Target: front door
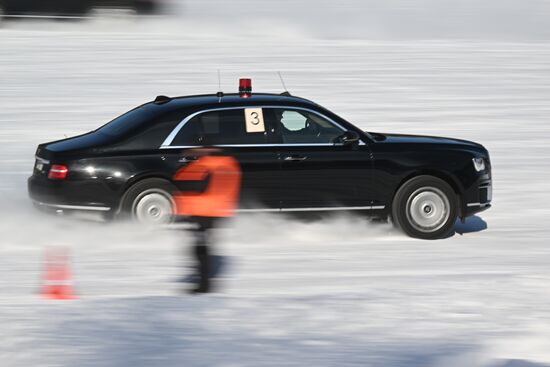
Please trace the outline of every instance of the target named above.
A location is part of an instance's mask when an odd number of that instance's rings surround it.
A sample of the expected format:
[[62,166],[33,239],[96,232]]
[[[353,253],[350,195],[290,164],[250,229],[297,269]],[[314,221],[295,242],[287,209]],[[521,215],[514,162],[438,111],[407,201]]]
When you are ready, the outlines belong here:
[[313,111],[295,108],[270,108],[266,113],[279,138],[277,151],[281,169],[278,179],[281,195],[281,207],[283,211],[336,210],[342,209],[355,210],[369,209],[372,203],[371,177],[372,171],[372,162],[368,146],[363,143],[352,145],[344,145],[335,143],[345,130],[329,119]]

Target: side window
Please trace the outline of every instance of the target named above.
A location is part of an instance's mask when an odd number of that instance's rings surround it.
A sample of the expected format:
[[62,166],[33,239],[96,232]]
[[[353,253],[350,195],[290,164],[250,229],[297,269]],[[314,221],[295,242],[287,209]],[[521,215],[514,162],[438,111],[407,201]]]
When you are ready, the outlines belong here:
[[266,135],[265,131],[251,132],[247,132],[247,129],[244,109],[234,109],[232,110],[226,110],[207,112],[199,114],[188,121],[178,133],[171,144],[174,146],[190,146],[213,145],[240,144],[262,144],[266,142]]
[[287,144],[312,143],[334,143],[337,138],[342,135],[344,131],[337,127],[333,123],[318,115],[307,111],[286,109],[272,109],[273,125],[278,131],[282,138],[282,142]]
[[281,117],[280,121],[282,126],[283,126],[288,130],[294,132],[302,130],[306,127],[307,117],[301,114],[296,111],[283,111]]
[[151,119],[146,126],[140,131],[123,142],[120,145],[126,149],[134,149],[138,150],[157,149],[162,144],[166,137],[177,125],[181,121],[183,113],[178,111],[178,112],[161,115]]

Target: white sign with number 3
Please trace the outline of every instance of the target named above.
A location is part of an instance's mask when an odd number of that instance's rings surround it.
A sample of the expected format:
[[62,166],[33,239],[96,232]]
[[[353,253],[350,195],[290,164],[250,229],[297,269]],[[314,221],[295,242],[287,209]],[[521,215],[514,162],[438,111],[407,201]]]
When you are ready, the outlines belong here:
[[245,108],[246,129],[247,133],[261,132],[265,132],[265,128],[262,108]]

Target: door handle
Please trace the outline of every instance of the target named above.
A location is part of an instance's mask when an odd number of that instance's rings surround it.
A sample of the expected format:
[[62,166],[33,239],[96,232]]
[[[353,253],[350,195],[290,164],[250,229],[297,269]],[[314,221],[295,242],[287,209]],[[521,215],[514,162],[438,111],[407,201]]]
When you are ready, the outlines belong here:
[[291,156],[286,156],[282,159],[285,161],[303,161],[307,159],[307,156],[295,155],[289,155]]
[[179,159],[180,164],[181,163],[186,163],[197,160],[199,158],[195,156],[185,156]]

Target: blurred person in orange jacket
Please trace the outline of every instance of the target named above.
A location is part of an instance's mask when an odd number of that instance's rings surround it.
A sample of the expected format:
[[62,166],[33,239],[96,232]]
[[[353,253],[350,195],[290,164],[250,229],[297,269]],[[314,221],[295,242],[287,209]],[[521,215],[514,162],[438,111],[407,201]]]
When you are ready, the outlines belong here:
[[[190,218],[196,227],[194,232],[195,236],[194,255],[197,260],[199,283],[197,288],[192,290],[193,293],[205,293],[210,291],[211,265],[211,257],[209,249],[212,235],[211,230],[217,226],[221,219],[233,216],[238,202],[240,192],[241,174],[239,163],[232,157],[224,155],[220,150],[211,148],[202,148],[185,151],[185,155],[195,160],[177,171],[172,179],[184,189],[173,194],[176,208],[176,215]],[[196,187],[197,186],[205,186],[204,190]]]

